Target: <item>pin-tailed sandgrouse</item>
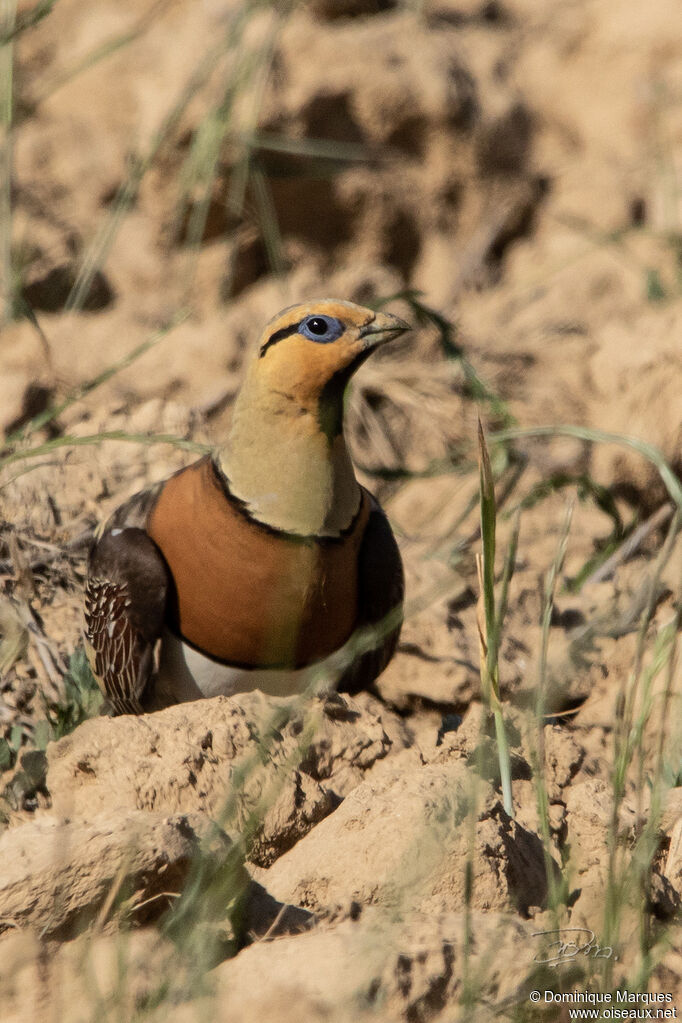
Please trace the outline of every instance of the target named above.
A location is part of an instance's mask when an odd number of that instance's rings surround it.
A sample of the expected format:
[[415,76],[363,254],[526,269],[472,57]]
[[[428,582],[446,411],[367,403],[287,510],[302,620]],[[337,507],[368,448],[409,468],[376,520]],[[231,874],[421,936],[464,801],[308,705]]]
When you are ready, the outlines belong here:
[[[398,639],[403,592],[402,561],[388,521],[373,496],[357,482],[343,435],[343,393],[352,374],[376,348],[409,329],[398,317],[341,301],[322,300],[289,307],[268,324],[235,404],[226,445],[128,501],[112,515],[91,554],[86,592],[86,648],[97,681],[116,713],[140,713],[154,692],[155,705],[256,688],[283,695],[306,686],[311,664],[341,674],[340,687],[350,691],[369,686],[390,660]],[[354,658],[354,638],[362,634],[364,646]]]

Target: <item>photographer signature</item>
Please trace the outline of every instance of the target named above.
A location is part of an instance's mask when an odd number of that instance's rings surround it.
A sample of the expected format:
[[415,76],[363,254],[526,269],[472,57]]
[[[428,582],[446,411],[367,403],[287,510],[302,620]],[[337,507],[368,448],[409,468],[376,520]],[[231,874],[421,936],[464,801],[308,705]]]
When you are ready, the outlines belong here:
[[612,946],[601,946],[596,939],[595,932],[587,928],[563,928],[565,929],[533,932],[532,937],[554,937],[553,941],[548,942],[544,951],[545,958],[534,957],[533,962],[546,965],[552,967],[581,955],[595,959],[601,958],[606,959],[615,958]]

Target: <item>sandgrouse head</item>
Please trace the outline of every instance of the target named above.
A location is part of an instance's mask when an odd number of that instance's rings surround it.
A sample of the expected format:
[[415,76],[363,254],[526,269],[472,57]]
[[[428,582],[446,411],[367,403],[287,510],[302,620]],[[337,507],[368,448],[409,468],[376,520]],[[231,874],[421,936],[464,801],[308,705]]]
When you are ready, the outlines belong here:
[[271,527],[305,535],[322,534],[337,535],[353,520],[360,503],[360,491],[343,435],[344,390],[353,373],[375,349],[410,328],[398,317],[340,300],[313,300],[284,310],[266,326],[234,405],[229,434],[218,459],[233,494],[241,500],[255,518]]
[[298,404],[301,410],[314,411],[324,420],[325,408],[335,409],[352,374],[377,348],[408,330],[409,325],[393,314],[374,311],[346,301],[323,299],[288,307],[266,326],[260,340],[257,359],[253,369],[266,387]]

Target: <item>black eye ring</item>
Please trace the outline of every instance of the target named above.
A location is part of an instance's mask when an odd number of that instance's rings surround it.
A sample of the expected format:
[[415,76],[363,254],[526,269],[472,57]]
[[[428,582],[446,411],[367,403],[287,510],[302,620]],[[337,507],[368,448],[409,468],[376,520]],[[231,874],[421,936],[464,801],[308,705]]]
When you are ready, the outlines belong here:
[[306,317],[299,325],[299,333],[308,339],[320,343],[329,343],[337,340],[344,332],[345,328],[341,321],[334,317],[328,316],[312,315]]

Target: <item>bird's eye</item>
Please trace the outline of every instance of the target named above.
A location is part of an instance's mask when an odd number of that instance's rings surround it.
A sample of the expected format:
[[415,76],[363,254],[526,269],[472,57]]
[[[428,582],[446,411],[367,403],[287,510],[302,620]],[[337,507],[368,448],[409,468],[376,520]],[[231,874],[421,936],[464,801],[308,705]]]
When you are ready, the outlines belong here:
[[303,320],[299,326],[299,332],[304,336],[311,340],[324,343],[328,343],[336,340],[340,337],[344,330],[342,323],[334,317],[310,316]]

